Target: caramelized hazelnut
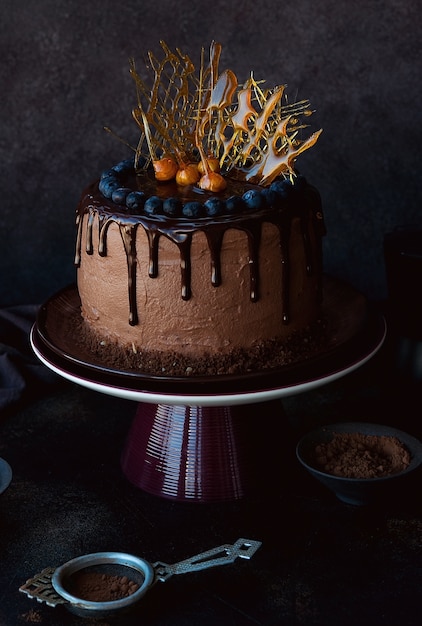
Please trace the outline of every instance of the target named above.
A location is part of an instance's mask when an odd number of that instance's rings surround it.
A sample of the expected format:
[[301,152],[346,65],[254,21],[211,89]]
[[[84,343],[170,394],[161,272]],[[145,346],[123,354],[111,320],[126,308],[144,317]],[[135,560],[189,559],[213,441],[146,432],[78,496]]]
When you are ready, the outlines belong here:
[[174,159],[167,156],[165,156],[158,160],[153,161],[153,165],[155,174],[155,178],[160,181],[168,181],[173,179],[176,175],[178,170],[178,166]]
[[193,163],[190,163],[179,168],[176,174],[176,180],[177,184],[183,186],[196,184],[200,178],[200,173],[199,173],[197,164]]
[[203,161],[198,162],[198,169],[201,175],[205,174],[207,171],[214,172],[219,172],[220,170],[220,166],[219,161],[216,157],[212,156],[208,156],[205,160],[206,160],[206,168]]
[[224,190],[227,185],[226,181],[222,175],[216,172],[209,172],[208,174],[204,174],[201,178],[199,182],[199,187],[206,191],[216,192],[220,192]]

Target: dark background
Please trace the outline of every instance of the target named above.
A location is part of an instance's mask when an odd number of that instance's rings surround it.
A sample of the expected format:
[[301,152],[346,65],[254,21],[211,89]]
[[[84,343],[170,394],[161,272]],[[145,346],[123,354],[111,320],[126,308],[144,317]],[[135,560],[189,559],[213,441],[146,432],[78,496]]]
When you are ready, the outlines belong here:
[[112,2],[108,0],[2,0],[0,26],[0,117],[1,201],[0,306],[41,302],[74,279],[74,212],[81,190],[105,168],[130,155],[126,147],[103,130],[105,124],[130,143],[136,144],[139,132],[130,115],[135,102],[135,89],[129,74],[129,58],[134,56],[140,69],[147,50],[159,54],[161,38],[172,48],[178,47],[197,64],[202,46],[207,50],[212,39],[224,45],[219,69],[232,68],[242,82],[252,70],[256,79],[265,79],[268,86],[287,83],[290,99],[309,98],[317,113],[311,118],[314,130],[325,129],[316,147],[298,159],[299,170],[319,189],[323,198],[328,234],[325,243],[325,268],[328,273],[345,279],[372,299],[384,299],[386,288],[382,247],[383,235],[398,225],[420,222],[419,194],[422,115],[420,83],[421,68],[420,9],[417,0],[301,0],[294,2],[259,0],[238,2],[178,0]]

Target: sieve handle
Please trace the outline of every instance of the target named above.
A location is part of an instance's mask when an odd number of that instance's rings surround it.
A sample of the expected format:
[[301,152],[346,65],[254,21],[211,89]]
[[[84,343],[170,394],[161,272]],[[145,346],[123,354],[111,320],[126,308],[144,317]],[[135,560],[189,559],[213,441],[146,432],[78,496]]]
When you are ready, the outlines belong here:
[[238,558],[250,559],[261,545],[260,541],[239,538],[233,545],[226,544],[209,550],[174,564],[169,564],[159,561],[155,562],[153,566],[157,580],[164,582],[173,575],[188,573],[226,564],[232,563]]

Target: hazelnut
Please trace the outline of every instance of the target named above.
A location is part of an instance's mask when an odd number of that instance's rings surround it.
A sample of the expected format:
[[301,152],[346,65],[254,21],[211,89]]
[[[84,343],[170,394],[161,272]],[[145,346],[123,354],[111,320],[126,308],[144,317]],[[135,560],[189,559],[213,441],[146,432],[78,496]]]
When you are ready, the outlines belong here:
[[168,156],[165,156],[160,159],[153,161],[153,165],[156,179],[160,181],[168,181],[173,179],[176,175],[178,170],[178,166],[176,162],[173,158]]
[[197,164],[193,163],[190,163],[179,168],[176,174],[176,183],[179,185],[184,186],[196,184],[200,178],[200,173],[199,173]]
[[199,182],[199,187],[206,191],[216,192],[220,192],[224,190],[227,185],[226,181],[222,175],[216,172],[210,172],[203,175]]
[[206,161],[205,165],[203,161],[198,162],[198,169],[201,175],[205,174],[207,172],[219,172],[220,170],[220,166],[219,161],[216,157],[212,156],[208,156],[205,160]]

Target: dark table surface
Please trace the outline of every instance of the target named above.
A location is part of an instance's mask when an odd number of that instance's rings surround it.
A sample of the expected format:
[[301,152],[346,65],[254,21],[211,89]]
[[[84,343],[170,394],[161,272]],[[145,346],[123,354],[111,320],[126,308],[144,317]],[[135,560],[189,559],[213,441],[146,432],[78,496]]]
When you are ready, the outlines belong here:
[[[142,624],[146,626],[190,625],[271,626],[317,625],[326,626],[411,626],[421,623],[422,533],[420,471],[407,481],[406,488],[374,506],[358,507],[344,504],[307,474],[296,460],[293,447],[302,434],[317,424],[341,421],[384,422],[422,438],[422,394],[417,383],[398,380],[391,362],[391,350],[387,345],[366,365],[344,378],[298,396],[286,397],[280,405],[279,472],[275,471],[268,490],[234,502],[212,503],[186,503],[162,499],[139,490],[125,479],[120,466],[120,455],[137,405],[133,402],[109,396],[63,381],[49,391],[7,413],[0,422],[0,456],[12,466],[13,478],[9,487],[0,497],[0,626],[16,626],[35,623],[58,626],[90,624]],[[155,585],[131,615],[96,621],[75,616],[63,607],[50,608],[18,591],[21,584],[46,567],[55,566],[82,554],[100,551],[122,551],[142,556],[152,562],[159,560],[172,563],[218,545],[236,541],[239,537],[258,539],[263,544],[250,561],[238,559],[234,564],[171,578],[167,583]],[[257,429],[263,425],[266,416],[258,416]]]

